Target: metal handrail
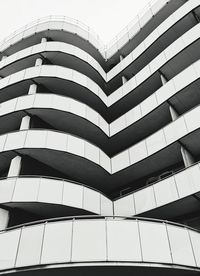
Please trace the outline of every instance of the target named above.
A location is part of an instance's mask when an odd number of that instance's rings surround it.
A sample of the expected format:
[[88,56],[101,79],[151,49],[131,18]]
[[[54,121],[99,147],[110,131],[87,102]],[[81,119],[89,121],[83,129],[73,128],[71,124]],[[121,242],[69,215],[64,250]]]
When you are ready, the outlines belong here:
[[62,20],[67,22],[73,24],[77,25],[84,30],[87,31],[93,35],[99,44],[100,49],[99,47],[100,52],[104,55],[117,41],[123,37],[124,33],[126,33],[125,34],[137,24],[138,26],[140,19],[141,15],[141,13],[143,17],[147,11],[148,12],[151,11],[153,17],[153,12],[152,12],[151,7],[158,2],[160,1],[158,0],[150,0],[145,6],[134,18],[131,22],[127,24],[127,26],[122,29],[118,34],[105,45],[100,38],[98,34],[90,27],[84,23],[76,19],[74,19],[70,17],[59,15],[52,15],[43,17],[39,19],[37,19],[29,23],[15,31],[10,35],[3,39],[0,43],[0,45],[7,42],[15,36],[21,33],[27,29],[35,26],[41,23],[43,23],[47,22],[51,20]]
[[[98,34],[96,34],[94,30],[90,27],[84,23],[77,19],[72,18],[67,16],[59,15],[49,15],[32,21],[24,26],[18,29],[8,36],[1,41],[0,44],[7,42],[10,39],[19,34],[27,29],[38,25],[38,24],[52,21],[56,20],[65,22],[77,25],[84,30],[89,32],[93,35],[94,35],[97,40],[102,44],[103,44]],[[105,46],[103,45],[102,45],[103,47]]]
[[158,183],[169,178],[173,177],[178,174],[182,172],[183,171],[185,171],[190,168],[199,164],[200,164],[200,161],[198,161],[192,164],[187,167],[181,168],[181,169],[174,172],[172,174],[161,179],[156,180],[156,181],[149,184],[141,187],[135,190],[125,194],[126,195],[121,195],[118,197],[116,197],[114,201],[118,200],[119,199],[123,198],[127,196],[135,193],[145,189],[146,188],[153,186]]
[[110,220],[117,219],[127,220],[134,221],[132,220],[141,221],[152,222],[157,223],[170,225],[175,226],[194,231],[198,233],[200,233],[200,230],[178,223],[166,220],[157,219],[153,218],[140,217],[136,216],[132,217],[120,216],[110,216],[92,215],[84,215],[80,216],[73,216],[59,217],[47,219],[44,219],[26,223],[21,224],[14,226],[9,227],[3,230],[0,230],[0,233],[6,232],[12,230],[25,227],[36,225],[49,223],[54,222],[67,221],[72,220],[70,221],[81,220],[91,220],[100,219],[105,220],[112,219]]
[[57,180],[65,182],[70,182],[70,183],[78,185],[95,191],[96,192],[97,192],[113,202],[114,202],[120,199],[145,189],[161,182],[169,178],[173,177],[178,174],[199,164],[200,164],[200,161],[198,161],[185,168],[178,170],[169,176],[167,176],[164,178],[156,181],[147,185],[141,187],[135,190],[115,198],[113,200],[107,195],[101,191],[93,187],[80,182],[76,181],[66,178],[55,177],[51,176],[39,175],[23,175],[7,177],[8,176],[2,177],[0,177],[0,181],[9,179],[18,178],[41,178],[48,179]]

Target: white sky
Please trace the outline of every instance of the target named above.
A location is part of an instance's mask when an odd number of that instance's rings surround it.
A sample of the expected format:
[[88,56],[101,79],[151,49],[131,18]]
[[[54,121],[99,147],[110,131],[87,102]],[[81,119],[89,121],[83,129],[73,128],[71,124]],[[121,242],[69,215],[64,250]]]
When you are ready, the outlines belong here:
[[62,15],[74,18],[79,20],[91,27],[100,37],[104,43],[109,41],[126,26],[149,1],[150,0],[0,0],[1,4],[0,31],[0,40],[1,40],[17,29],[36,19],[49,15]]

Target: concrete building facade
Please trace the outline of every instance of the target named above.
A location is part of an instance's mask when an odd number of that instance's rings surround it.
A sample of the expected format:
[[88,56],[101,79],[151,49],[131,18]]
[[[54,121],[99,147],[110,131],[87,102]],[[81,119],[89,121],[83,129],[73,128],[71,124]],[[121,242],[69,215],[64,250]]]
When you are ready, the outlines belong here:
[[175,275],[181,276],[199,275],[200,269],[200,76],[200,0],[153,0],[106,48],[101,42],[99,38],[91,29],[80,22],[65,17],[49,16],[27,25],[4,40],[0,45],[0,237],[0,274],[9,275],[79,275],[87,274],[124,275]]

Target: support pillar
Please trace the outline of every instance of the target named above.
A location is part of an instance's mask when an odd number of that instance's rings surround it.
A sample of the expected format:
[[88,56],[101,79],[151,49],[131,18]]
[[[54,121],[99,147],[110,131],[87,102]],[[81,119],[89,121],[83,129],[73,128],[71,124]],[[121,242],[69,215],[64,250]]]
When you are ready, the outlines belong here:
[[[22,157],[18,155],[12,159],[10,165],[7,177],[19,176],[21,168],[21,163]],[[22,119],[20,127],[20,131],[21,130],[29,129],[30,125],[30,116],[24,116]]]
[[169,106],[169,110],[171,115],[172,121],[176,120],[179,116],[176,110],[170,105]]
[[122,84],[124,84],[128,81],[127,80],[125,76],[122,76]]
[[[124,76],[122,76],[122,84],[125,84],[127,82],[127,78]],[[121,54],[120,57],[120,63],[124,58]]]
[[35,64],[35,66],[41,66],[43,62],[42,58],[37,58]]
[[47,42],[47,38],[42,38],[41,41],[41,43],[43,43]]
[[28,116],[23,117],[21,122],[20,129],[20,130],[24,130],[29,129],[30,125],[30,118],[31,120],[30,116],[26,115]]
[[0,209],[0,230],[3,230],[7,228],[8,227],[9,219],[9,211],[5,209],[1,208]]
[[186,168],[190,166],[195,163],[195,161],[192,155],[191,156],[191,152],[190,154],[187,149],[185,149],[181,144],[181,152],[184,164]]
[[2,61],[6,58],[8,57],[5,55],[3,56],[2,57],[1,61]]
[[[30,95],[35,94],[36,94],[37,90],[37,84],[31,84],[29,88],[28,94]],[[37,58],[35,64],[35,66],[40,66],[44,63],[43,62],[42,58]],[[42,38],[42,41],[44,39],[45,41],[46,38]]]
[[32,95],[30,94],[36,94],[37,90],[37,85],[35,84],[31,84],[29,88],[28,94]]
[[162,85],[165,85],[167,82],[168,81],[166,77],[161,73],[160,72],[160,76]]
[[[195,161],[193,157],[189,151],[182,145],[181,146],[181,153],[182,157],[185,167],[188,167],[195,163]],[[170,113],[171,115],[172,121],[176,120],[179,116],[176,110],[170,105],[169,106]]]
[[7,177],[10,177],[19,176],[21,168],[21,156],[18,156],[14,157],[11,161],[10,166]]

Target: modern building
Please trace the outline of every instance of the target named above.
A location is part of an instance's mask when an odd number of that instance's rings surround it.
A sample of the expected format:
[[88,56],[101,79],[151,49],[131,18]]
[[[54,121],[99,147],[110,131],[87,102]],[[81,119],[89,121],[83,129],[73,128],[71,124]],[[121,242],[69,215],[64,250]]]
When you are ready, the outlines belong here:
[[155,0],[108,45],[104,47],[99,38],[90,28],[77,21],[64,17],[49,16],[27,25],[4,40],[0,45],[0,225],[0,274],[24,276],[56,275],[125,275],[200,276],[200,87],[200,0]]

